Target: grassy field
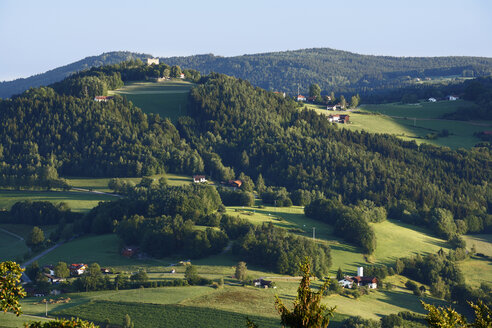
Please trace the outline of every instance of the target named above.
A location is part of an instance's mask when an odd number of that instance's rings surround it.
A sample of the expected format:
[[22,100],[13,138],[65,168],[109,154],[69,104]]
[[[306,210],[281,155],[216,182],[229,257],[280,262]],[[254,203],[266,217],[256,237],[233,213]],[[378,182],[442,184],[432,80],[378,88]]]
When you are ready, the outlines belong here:
[[490,257],[492,257],[492,234],[480,234],[476,235],[463,235],[463,238],[466,242],[468,250],[469,249],[474,245],[477,253],[481,253]]
[[192,83],[180,80],[172,80],[161,82],[136,82],[128,83],[122,88],[109,92],[109,94],[119,94],[125,96],[137,106],[147,113],[153,113],[158,114],[162,117],[169,117],[174,123],[179,116],[186,115],[186,111],[189,92],[193,85]]
[[[334,114],[350,114],[350,124],[339,124],[339,127],[346,128],[352,130],[363,130],[372,133],[385,133],[395,135],[402,139],[409,141],[413,140],[419,143],[426,143],[453,148],[458,148],[460,147],[469,148],[481,141],[473,135],[473,133],[491,129],[492,122],[488,121],[475,122],[469,121],[470,122],[439,119],[444,114],[456,111],[459,108],[469,105],[466,101],[461,100],[457,101],[443,101],[434,103],[424,102],[416,104],[407,104],[405,105],[396,103],[371,105],[363,105],[355,111],[343,112],[326,111],[324,106],[310,105],[306,105],[319,113],[327,115]],[[439,137],[436,139],[425,139],[426,135],[440,132],[446,128],[451,134],[447,137]]]
[[[246,219],[255,224],[260,224],[264,222],[271,222],[276,225],[288,229],[299,229],[305,232],[297,233],[307,237],[312,237],[312,228],[315,227],[315,233],[317,241],[327,243],[331,247],[333,264],[330,273],[335,274],[339,266],[345,273],[355,273],[357,267],[366,264],[359,248],[348,244],[334,235],[332,226],[309,218],[304,215],[304,209],[298,206],[288,207],[278,207],[265,206],[264,208],[250,207],[228,207],[226,213]],[[427,230],[397,221],[387,221],[373,225],[377,238],[377,247],[374,258],[375,263],[393,264],[397,257],[402,257],[438,251],[441,247],[447,251],[448,248],[444,240],[430,236]]]
[[24,323],[35,321],[39,321],[44,322],[51,320],[52,319],[47,319],[42,317],[38,317],[27,315],[22,315],[18,317],[11,313],[6,313],[0,312],[0,328],[11,328],[24,327]]
[[115,200],[114,196],[74,191],[24,191],[0,190],[0,208],[10,209],[11,206],[17,202],[26,200],[37,201],[49,201],[55,203],[65,202],[74,212],[85,212],[96,206],[100,201]]
[[[104,192],[113,192],[108,187],[108,183],[111,178],[96,178],[74,177],[67,177],[66,179],[69,184],[74,187],[87,189]],[[184,185],[192,183],[192,177],[187,175],[180,175],[176,174],[166,173],[165,175],[167,178],[168,184],[172,186],[177,186]],[[130,181],[137,184],[141,181],[142,177],[123,177],[119,179]],[[152,178],[157,180],[164,175],[154,175],[150,178]]]

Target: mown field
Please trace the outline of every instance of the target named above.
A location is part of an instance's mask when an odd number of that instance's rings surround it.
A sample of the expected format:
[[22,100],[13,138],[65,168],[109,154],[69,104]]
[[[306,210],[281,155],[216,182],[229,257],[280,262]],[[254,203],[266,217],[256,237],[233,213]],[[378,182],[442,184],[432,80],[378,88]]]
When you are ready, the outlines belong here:
[[[385,133],[395,135],[404,140],[413,140],[419,143],[427,143],[439,146],[446,146],[454,149],[462,147],[469,148],[482,141],[473,135],[476,132],[480,132],[486,130],[490,130],[492,126],[492,122],[488,121],[466,121],[445,120],[440,118],[443,114],[453,112],[462,107],[469,105],[466,101],[460,100],[458,101],[444,101],[433,103],[425,102],[404,105],[399,103],[368,105],[362,105],[357,110],[344,112],[326,111],[324,106],[306,105],[310,108],[313,108],[319,113],[327,115],[334,114],[350,114],[350,124],[340,124],[337,126],[353,130],[362,130],[372,133]],[[432,133],[438,134],[444,129],[448,130],[450,135],[446,137],[438,137],[435,139],[427,139],[426,136]]]
[[[288,207],[278,207],[264,206],[263,208],[251,207],[227,207],[228,214],[241,217],[257,224],[265,222],[271,222],[275,225],[289,229],[295,229],[295,233],[312,238],[313,228],[314,226],[316,240],[326,243],[331,246],[333,264],[330,272],[334,275],[340,266],[343,271],[350,274],[355,273],[357,267],[366,263],[360,250],[356,247],[348,244],[333,234],[333,227],[329,225],[309,218],[304,215],[304,209],[298,206]],[[431,252],[437,252],[441,247],[447,251],[448,247],[444,240],[431,236],[427,230],[400,222],[389,220],[381,223],[373,224],[377,238],[377,248],[373,258],[374,263],[393,264],[397,257],[405,257],[417,254],[423,254]]]
[[105,201],[114,200],[116,197],[107,195],[76,191],[32,191],[24,190],[20,191],[10,190],[0,190],[0,208],[6,209],[8,210],[14,203],[26,200],[37,201],[48,201],[54,203],[58,203],[65,202],[74,212],[85,212],[96,206],[101,201]]
[[170,118],[172,122],[176,122],[177,118],[186,114],[189,92],[193,85],[192,83],[180,80],[172,80],[161,82],[137,82],[127,83],[124,87],[109,92],[109,94],[119,94],[125,96],[137,106],[147,113],[153,113],[158,114],[162,117],[166,117]]
[[[67,182],[73,187],[87,189],[95,191],[106,192],[113,192],[108,187],[108,183],[112,178],[97,178],[75,177],[66,177]],[[167,179],[169,185],[174,186],[179,186],[188,184],[192,183],[192,176],[186,175],[180,175],[176,174],[166,173],[165,175]],[[126,181],[130,181],[137,185],[141,181],[142,177],[122,177],[119,179]],[[163,176],[158,174],[158,175],[149,176],[156,180],[157,180]]]

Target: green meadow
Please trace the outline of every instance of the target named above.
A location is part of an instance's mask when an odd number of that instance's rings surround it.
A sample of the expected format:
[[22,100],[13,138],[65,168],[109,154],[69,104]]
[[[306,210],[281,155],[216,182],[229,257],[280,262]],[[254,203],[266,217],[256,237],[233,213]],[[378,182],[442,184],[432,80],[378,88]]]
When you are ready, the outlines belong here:
[[26,200],[35,201],[48,201],[54,203],[58,203],[65,202],[74,212],[85,212],[98,205],[99,201],[105,201],[114,200],[115,196],[78,191],[33,191],[25,190],[21,191],[11,190],[0,190],[0,208],[8,209],[17,202]]
[[[308,104],[307,107],[315,110],[319,113],[324,115],[345,114],[350,114],[350,124],[338,124],[339,127],[366,132],[392,134],[404,140],[441,146],[453,148],[470,148],[481,141],[474,133],[492,129],[492,121],[462,121],[441,119],[441,115],[453,112],[462,107],[470,106],[470,102],[459,100],[457,101],[442,101],[434,103],[426,102],[421,102],[417,104],[401,104],[397,103],[383,104],[363,104],[357,110],[342,112],[328,111],[322,106]],[[446,137],[438,137],[434,139],[428,139],[427,136],[432,133],[437,134],[443,130],[448,130],[450,134]]]
[[183,80],[170,80],[161,82],[134,82],[128,83],[120,89],[110,91],[109,94],[119,94],[125,96],[137,106],[141,108],[144,112],[158,114],[162,117],[169,117],[173,123],[176,122],[177,118],[186,114],[189,92],[194,84]]
[[[95,191],[106,192],[110,193],[113,191],[108,188],[108,183],[112,178],[97,178],[75,177],[65,177],[66,181],[73,187],[92,190]],[[167,173],[165,175],[167,179],[169,185],[173,186],[177,186],[184,185],[192,183],[192,176]],[[121,177],[120,180],[130,181],[137,185],[141,181],[142,177]],[[151,176],[149,177],[157,180],[163,176],[165,176],[161,174]]]

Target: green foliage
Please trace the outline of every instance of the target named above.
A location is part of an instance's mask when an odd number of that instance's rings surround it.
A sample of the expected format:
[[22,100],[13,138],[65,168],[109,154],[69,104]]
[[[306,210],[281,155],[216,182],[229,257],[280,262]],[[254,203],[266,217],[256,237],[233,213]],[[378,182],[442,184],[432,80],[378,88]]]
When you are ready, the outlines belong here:
[[289,310],[283,303],[277,295],[275,299],[275,306],[281,317],[281,323],[288,327],[311,327],[315,328],[322,327],[327,327],[336,308],[327,308],[327,306],[321,303],[323,295],[328,286],[329,280],[326,281],[317,292],[312,291],[310,287],[311,272],[310,269],[310,262],[308,258],[306,258],[303,263],[298,264],[303,276],[299,286],[297,296],[293,305],[293,310]]
[[42,229],[36,226],[34,226],[28,237],[26,241],[26,244],[30,247],[35,248],[40,247],[45,240],[44,233]]
[[144,283],[150,280],[145,269],[139,269],[138,271],[134,273],[130,276],[130,280],[138,284],[140,283]]
[[26,294],[20,282],[23,270],[17,263],[10,261],[0,262],[0,309],[6,312],[12,312],[19,316],[22,312],[20,304],[18,299],[25,297]]
[[400,88],[413,84],[412,78],[423,78],[429,76],[439,76],[462,75],[465,67],[470,67],[469,71],[475,76],[488,76],[491,72],[492,60],[488,59],[486,64],[483,58],[471,57],[444,57],[436,58],[368,56],[327,48],[315,48],[284,52],[277,52],[231,57],[222,57],[211,55],[199,55],[195,56],[166,58],[168,64],[196,69],[203,73],[217,72],[233,76],[250,81],[256,86],[295,94],[297,90],[297,83],[306,88],[313,83],[319,84],[323,92],[327,93],[331,91],[349,93],[363,92],[373,94],[386,89]]
[[317,276],[321,277],[327,274],[331,263],[331,251],[329,247],[324,244],[318,244],[310,239],[289,234],[283,229],[274,227],[272,223],[251,227],[249,231],[239,239],[233,248],[233,253],[244,259],[249,263],[253,263],[282,274],[289,274],[294,275],[299,273],[299,268],[298,264],[303,257],[310,257],[312,261],[311,265],[313,273]]
[[235,278],[241,281],[245,281],[247,277],[247,268],[246,263],[241,261],[240,263],[239,261],[235,268]]
[[90,322],[79,319],[56,319],[56,320],[45,322],[30,322],[24,326],[27,328],[96,328],[100,327]]
[[134,324],[131,319],[129,315],[127,314],[126,314],[123,321],[123,328],[134,328]]
[[62,278],[66,278],[70,276],[70,272],[68,266],[65,262],[58,262],[58,264],[54,267],[55,275],[56,276]]
[[422,302],[424,308],[428,311],[427,316],[427,320],[429,327],[438,328],[445,328],[466,327],[468,326],[466,320],[464,316],[460,314],[450,307],[446,308],[442,307],[436,307],[433,305]]

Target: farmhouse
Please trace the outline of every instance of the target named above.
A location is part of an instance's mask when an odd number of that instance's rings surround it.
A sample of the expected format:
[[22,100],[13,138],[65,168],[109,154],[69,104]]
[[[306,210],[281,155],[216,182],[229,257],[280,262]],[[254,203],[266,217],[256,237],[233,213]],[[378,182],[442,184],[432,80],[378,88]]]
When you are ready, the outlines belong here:
[[353,288],[354,284],[357,286],[368,286],[368,288],[372,289],[376,289],[377,287],[377,278],[373,277],[364,277],[363,274],[363,267],[359,267],[357,270],[357,276],[349,277],[351,276],[345,276],[343,280],[339,280],[339,285],[345,288]]
[[183,73],[180,74],[180,79],[184,79],[185,78],[185,74]]
[[114,98],[113,96],[96,96],[94,99],[94,101],[101,102],[106,102]]
[[431,102],[436,102],[437,101],[436,98],[430,97],[432,98],[428,98],[428,101]]
[[196,183],[202,183],[207,181],[205,176],[203,175],[193,175],[193,182]]
[[299,94],[296,99],[298,101],[306,101],[306,97],[302,95]]
[[72,276],[76,276],[81,275],[85,272],[88,267],[86,264],[80,263],[82,264],[71,264],[69,267],[70,273]]
[[48,273],[44,273],[44,275],[48,280],[49,282],[53,284],[61,282],[66,280],[67,279],[57,277],[54,275]]
[[329,122],[336,123],[348,123],[349,121],[349,115],[330,115],[328,116]]
[[154,65],[159,65],[159,58],[147,58],[146,60],[146,64],[149,65],[156,64]]
[[257,287],[264,288],[275,288],[277,287],[273,285],[272,281],[268,281],[260,278],[260,279],[253,280],[253,285]]
[[340,104],[335,104],[337,105],[331,105],[333,106],[329,105],[327,106],[327,110],[342,111],[344,108],[345,107]]
[[449,95],[445,98],[450,101],[455,101],[459,99],[459,97],[454,95]]

